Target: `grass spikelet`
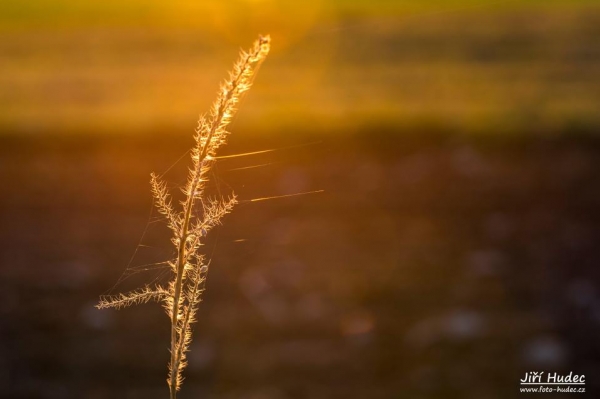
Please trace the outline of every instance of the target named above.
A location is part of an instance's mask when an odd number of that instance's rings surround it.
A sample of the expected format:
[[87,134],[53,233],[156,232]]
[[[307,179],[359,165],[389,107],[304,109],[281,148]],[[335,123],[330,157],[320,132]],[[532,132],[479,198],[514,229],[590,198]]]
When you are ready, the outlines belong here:
[[146,287],[126,293],[122,293],[114,296],[101,296],[99,303],[96,307],[99,309],[114,308],[119,309],[136,304],[141,304],[146,303],[152,300],[157,301],[161,301],[168,296],[168,291],[159,286],[152,289],[148,286]]
[[186,357],[192,338],[192,325],[196,320],[195,316],[199,305],[209,264],[203,255],[198,252],[204,238],[212,228],[220,224],[223,217],[231,211],[237,202],[235,195],[228,198],[219,197],[211,198],[207,197],[204,190],[211,169],[215,162],[218,148],[225,143],[228,134],[227,127],[235,113],[242,94],[249,89],[258,67],[268,54],[270,47],[270,37],[261,35],[248,52],[242,51],[228,78],[220,87],[217,98],[208,114],[200,117],[194,136],[195,144],[191,152],[192,165],[189,170],[188,178],[183,190],[184,198],[178,210],[174,208],[165,183],[155,173],[151,174],[151,190],[157,210],[164,218],[173,235],[171,240],[176,249],[176,257],[168,263],[172,272],[171,280],[167,286],[145,287],[128,293],[111,296],[102,296],[96,308],[120,308],[135,304],[147,303],[152,300],[161,302],[171,322],[171,338],[168,382],[171,399],[175,399],[183,380],[182,373],[186,365]]

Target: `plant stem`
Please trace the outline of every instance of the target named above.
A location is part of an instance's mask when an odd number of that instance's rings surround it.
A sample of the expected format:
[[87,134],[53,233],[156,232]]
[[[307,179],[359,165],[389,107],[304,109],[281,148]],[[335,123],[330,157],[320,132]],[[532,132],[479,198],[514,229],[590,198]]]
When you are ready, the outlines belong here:
[[[247,87],[248,74],[251,69],[251,63],[262,60],[257,58],[263,49],[261,45],[268,44],[269,37],[261,37],[255,46],[254,50],[246,54],[241,64],[237,70],[237,75],[230,80],[228,86],[221,95],[215,113],[212,119],[202,148],[198,148],[198,156],[196,160],[191,183],[186,193],[187,197],[184,207],[179,238],[173,301],[171,312],[171,355],[169,387],[170,391],[170,399],[176,399],[179,373],[185,345],[185,336],[193,306],[191,297],[185,311],[182,328],[178,328],[178,324],[181,307],[180,305],[185,278],[184,273],[188,258],[189,251],[193,251],[196,244],[188,245],[187,241],[190,235],[190,227],[198,186],[200,184],[203,172],[203,163],[216,149],[219,145],[219,134],[225,133],[225,127],[228,123],[228,119],[235,110],[236,101]],[[195,295],[198,288],[199,281],[197,281],[192,293]]]

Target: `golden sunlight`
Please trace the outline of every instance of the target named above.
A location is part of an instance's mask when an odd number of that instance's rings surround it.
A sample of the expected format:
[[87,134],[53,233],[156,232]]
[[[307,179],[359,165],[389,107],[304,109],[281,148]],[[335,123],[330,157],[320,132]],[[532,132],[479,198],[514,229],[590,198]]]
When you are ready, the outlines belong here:
[[312,27],[327,13],[327,9],[322,0],[306,2],[294,2],[278,0],[235,0],[226,2],[220,1],[210,1],[205,3],[206,11],[214,17],[211,19],[212,29],[225,37],[232,43],[239,43],[248,37],[264,31],[271,32],[272,37],[277,37],[279,49],[285,48],[301,40]]

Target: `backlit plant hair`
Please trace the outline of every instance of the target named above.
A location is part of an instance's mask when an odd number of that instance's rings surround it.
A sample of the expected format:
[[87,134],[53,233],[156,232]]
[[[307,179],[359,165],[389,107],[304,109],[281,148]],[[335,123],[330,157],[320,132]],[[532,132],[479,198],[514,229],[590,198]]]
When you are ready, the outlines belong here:
[[183,190],[184,198],[179,207],[174,207],[165,183],[155,173],[151,174],[151,189],[158,212],[165,218],[172,233],[172,242],[176,249],[176,257],[168,262],[173,275],[167,287],[159,285],[149,286],[123,294],[102,296],[96,308],[121,308],[135,304],[146,303],[152,300],[162,303],[171,322],[171,338],[168,382],[171,399],[175,399],[183,381],[182,372],[187,364],[186,356],[192,337],[192,325],[196,320],[195,316],[199,305],[210,261],[199,251],[204,239],[210,230],[221,223],[221,219],[232,210],[237,201],[235,195],[228,197],[209,198],[205,192],[205,187],[219,147],[225,143],[228,135],[227,127],[235,113],[237,105],[243,93],[249,89],[258,68],[269,52],[270,46],[270,36],[260,36],[248,52],[242,51],[227,80],[221,85],[217,98],[208,114],[200,117],[194,134],[195,144],[191,152],[192,163],[187,182]]

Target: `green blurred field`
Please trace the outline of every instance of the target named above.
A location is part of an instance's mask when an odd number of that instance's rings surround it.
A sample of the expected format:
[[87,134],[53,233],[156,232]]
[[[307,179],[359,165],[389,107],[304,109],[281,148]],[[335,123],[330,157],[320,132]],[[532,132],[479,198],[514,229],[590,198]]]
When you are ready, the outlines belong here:
[[0,5],[0,127],[1,133],[134,133],[191,129],[199,112],[206,110],[240,47],[247,47],[258,33],[272,33],[274,46],[272,55],[263,68],[256,85],[236,122],[255,131],[277,132],[310,122],[309,131],[343,132],[357,126],[388,126],[405,129],[424,127],[470,133],[494,133],[543,134],[577,130],[594,131],[600,124],[600,7],[593,1],[437,1],[413,2],[319,1],[306,4],[274,1],[136,2],[8,1]]

